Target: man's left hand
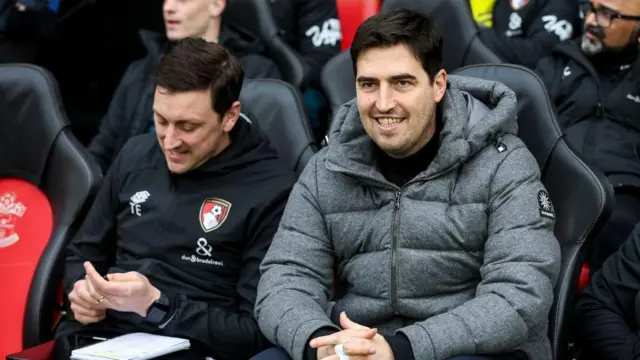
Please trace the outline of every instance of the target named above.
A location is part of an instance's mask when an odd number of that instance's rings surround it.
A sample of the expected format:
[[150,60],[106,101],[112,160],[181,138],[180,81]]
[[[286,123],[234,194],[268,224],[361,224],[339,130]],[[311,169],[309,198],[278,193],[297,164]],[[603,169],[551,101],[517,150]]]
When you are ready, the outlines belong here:
[[[390,346],[382,335],[377,334],[370,340],[359,338],[352,338],[342,343],[345,354],[349,356],[350,360],[395,360]],[[318,348],[326,346],[334,346],[341,343],[339,337],[335,334],[324,336],[313,339],[312,344],[313,348]],[[340,316],[340,324],[344,331],[351,330],[369,330],[370,328],[356,323],[350,320],[344,312]],[[339,356],[334,354],[321,360],[339,360]]]
[[142,317],[146,317],[148,310],[154,302],[160,298],[160,291],[152,285],[146,277],[138,272],[116,273],[107,275],[107,280],[101,276],[89,262],[85,262],[84,266],[86,271],[88,280],[97,292],[104,295],[104,305],[110,309],[122,312],[133,312],[138,314]]

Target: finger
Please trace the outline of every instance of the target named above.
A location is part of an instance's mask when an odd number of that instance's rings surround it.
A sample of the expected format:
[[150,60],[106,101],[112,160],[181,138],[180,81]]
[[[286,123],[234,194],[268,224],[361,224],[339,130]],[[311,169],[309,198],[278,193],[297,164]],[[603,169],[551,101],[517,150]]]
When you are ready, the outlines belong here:
[[86,316],[80,315],[76,316],[74,313],[74,316],[75,320],[81,324],[86,325],[99,322],[103,320],[104,320],[105,316],[93,317]]
[[[356,355],[354,356],[349,356],[349,360],[367,360],[369,359],[368,356],[360,356]],[[339,356],[334,354],[327,357],[322,358],[321,360],[341,360]]]
[[343,310],[340,315],[340,323],[342,328],[345,329],[369,329],[368,327],[358,324],[349,319],[345,312]]
[[345,354],[350,356],[358,355],[367,356],[372,355],[376,353],[376,347],[372,340],[357,338],[354,337],[347,342],[343,344],[343,350]]
[[353,337],[368,339],[372,339],[377,333],[377,329],[369,329],[365,330],[363,329],[355,330],[344,330],[333,334],[315,338],[309,343],[312,348],[317,348],[330,345],[335,345],[346,342]]
[[130,284],[132,283],[124,282],[116,282],[108,281],[98,274],[97,272],[90,263],[86,262],[85,264],[85,268],[87,272],[87,278],[92,284],[96,291],[107,296],[121,296],[123,297],[130,296],[132,290]]
[[86,298],[90,298],[86,301],[85,298],[81,296],[79,291],[73,291],[69,294],[68,298],[71,304],[73,304],[74,303],[84,308],[91,309],[98,309],[99,305],[95,303],[95,302],[87,293]]
[[86,280],[86,291],[92,301],[91,302],[95,304],[100,304],[100,303],[104,298],[105,297],[101,292],[97,291],[96,287],[94,285],[91,280],[87,279]]
[[79,315],[87,317],[96,317],[96,318],[101,316],[104,314],[104,310],[96,310],[83,307],[76,303],[71,303],[70,308],[74,314],[75,315]]
[[125,273],[118,273],[108,274],[106,278],[110,281],[117,282],[139,282],[140,280],[140,274],[136,272],[129,272]]

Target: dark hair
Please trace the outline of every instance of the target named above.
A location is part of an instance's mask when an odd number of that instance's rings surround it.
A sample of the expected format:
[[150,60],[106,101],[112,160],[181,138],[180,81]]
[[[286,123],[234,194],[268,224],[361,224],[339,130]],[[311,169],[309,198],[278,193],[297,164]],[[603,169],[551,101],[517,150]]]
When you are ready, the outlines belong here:
[[234,102],[238,100],[244,77],[244,71],[238,59],[224,47],[215,43],[211,43],[199,38],[185,38],[173,44],[160,61],[156,71],[155,82],[156,86],[163,88],[171,92],[180,92],[209,89],[211,93],[212,108],[219,114],[223,115],[229,110]]
[[441,33],[434,21],[423,14],[409,9],[396,9],[379,13],[365,20],[357,29],[350,51],[354,72],[358,73],[356,64],[360,54],[370,49],[390,47],[401,44],[406,45],[414,55],[421,63],[423,68],[433,82],[436,73],[442,69],[443,63],[443,55],[442,51],[443,41]]

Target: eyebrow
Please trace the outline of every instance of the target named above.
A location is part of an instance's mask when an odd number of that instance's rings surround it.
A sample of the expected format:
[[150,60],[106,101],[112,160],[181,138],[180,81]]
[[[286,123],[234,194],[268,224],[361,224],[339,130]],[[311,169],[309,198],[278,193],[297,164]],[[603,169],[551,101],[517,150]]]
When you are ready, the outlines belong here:
[[[183,123],[187,122],[196,125],[203,123],[201,119],[193,118],[186,118],[176,121],[176,123]],[[159,113],[154,109],[153,108],[153,113],[157,116],[163,120],[166,120],[166,118]]]
[[[391,80],[414,80],[418,79],[415,76],[408,73],[403,73],[401,74],[393,75],[388,78]],[[357,78],[357,82],[368,82],[377,81],[378,79],[371,77],[364,76],[360,76]]]

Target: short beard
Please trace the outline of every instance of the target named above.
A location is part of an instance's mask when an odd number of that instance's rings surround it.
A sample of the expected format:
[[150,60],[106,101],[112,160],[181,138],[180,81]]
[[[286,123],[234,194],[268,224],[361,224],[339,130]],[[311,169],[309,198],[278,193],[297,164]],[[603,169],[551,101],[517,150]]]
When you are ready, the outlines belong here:
[[585,35],[582,36],[581,44],[581,48],[584,53],[588,56],[593,56],[601,53],[605,51],[605,48],[601,40],[593,40],[589,38]]

